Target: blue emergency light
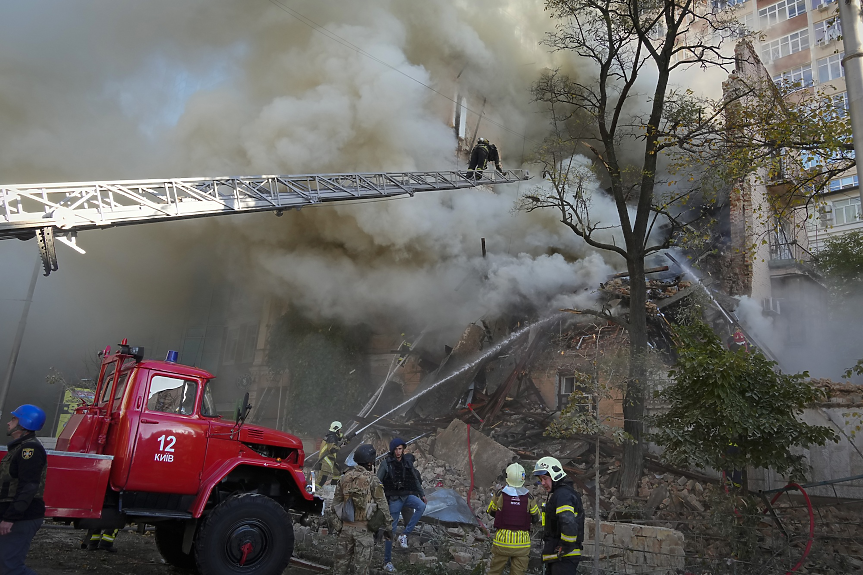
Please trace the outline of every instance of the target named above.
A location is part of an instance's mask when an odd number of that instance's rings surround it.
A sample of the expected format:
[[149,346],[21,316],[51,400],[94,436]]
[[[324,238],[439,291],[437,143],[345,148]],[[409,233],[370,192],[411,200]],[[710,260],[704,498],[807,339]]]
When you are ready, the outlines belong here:
[[166,357],[166,362],[176,363],[178,360],[178,352],[174,350],[169,350]]

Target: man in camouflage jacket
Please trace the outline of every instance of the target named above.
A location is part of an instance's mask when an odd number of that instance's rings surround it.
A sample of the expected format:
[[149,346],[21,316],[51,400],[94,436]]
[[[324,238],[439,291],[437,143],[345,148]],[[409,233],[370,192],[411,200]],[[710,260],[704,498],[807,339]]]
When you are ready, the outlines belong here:
[[334,575],[347,575],[353,564],[353,574],[358,575],[368,575],[374,544],[374,534],[369,525],[369,521],[378,511],[384,515],[380,526],[385,526],[385,537],[392,539],[392,521],[382,483],[371,470],[376,456],[375,448],[368,443],[358,446],[354,454],[354,460],[358,465],[349,469],[342,477],[336,488],[333,505],[341,522],[341,528],[335,554]]

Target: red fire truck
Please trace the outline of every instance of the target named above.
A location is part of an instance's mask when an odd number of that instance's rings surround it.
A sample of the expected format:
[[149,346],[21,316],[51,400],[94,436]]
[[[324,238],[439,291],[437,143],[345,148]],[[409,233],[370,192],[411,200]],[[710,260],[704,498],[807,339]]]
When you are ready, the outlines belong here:
[[143,348],[130,347],[124,339],[114,355],[108,347],[103,355],[94,401],[78,408],[59,437],[55,451],[49,451],[45,498],[48,516],[68,520],[81,529],[114,529],[132,522],[154,524],[156,545],[167,563],[207,574],[281,574],[291,559],[294,541],[291,514],[322,514],[323,501],[310,492],[302,468],[304,454],[301,440],[289,434],[244,423],[250,408],[247,394],[232,421],[217,415],[211,393],[214,376],[204,370],[176,363],[176,352],[170,352],[166,361],[143,360]]

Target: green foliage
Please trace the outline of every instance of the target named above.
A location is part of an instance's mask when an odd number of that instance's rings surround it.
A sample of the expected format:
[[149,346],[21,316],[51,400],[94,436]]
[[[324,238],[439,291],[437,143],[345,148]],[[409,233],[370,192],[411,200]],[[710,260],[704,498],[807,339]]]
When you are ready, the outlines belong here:
[[362,327],[316,323],[291,310],[279,318],[270,333],[267,344],[267,359],[270,369],[278,374],[288,370],[290,377],[290,388],[289,416],[292,429],[318,435],[325,431],[330,421],[338,419],[345,420],[356,413],[368,394],[369,381],[364,354],[365,344],[368,338],[368,331]]
[[584,390],[595,390],[596,386],[589,374],[574,372],[575,383],[574,390],[570,395],[566,406],[561,410],[560,417],[546,428],[544,435],[557,438],[567,438],[578,434],[589,435],[594,435],[602,433],[604,427],[597,416],[595,402],[595,398]]
[[726,554],[739,560],[747,561],[752,559],[758,547],[759,523],[764,519],[764,515],[760,508],[759,500],[754,496],[735,494],[730,496],[718,490],[714,489],[707,494],[709,521],[710,527],[728,547]]
[[841,235],[828,238],[817,255],[816,265],[819,270],[826,277],[830,290],[832,299],[841,300],[859,292],[863,286],[863,231],[853,231]]
[[850,430],[850,437],[854,438],[859,433],[863,430],[863,413],[857,411],[852,412],[846,412],[842,414],[846,424],[846,425],[854,427]]
[[[808,373],[783,374],[759,352],[728,351],[709,327],[700,322],[691,326],[679,328],[680,343],[678,365],[669,373],[676,381],[659,394],[672,405],[669,410],[656,418],[654,440],[666,448],[663,457],[673,465],[705,467],[724,469],[771,468],[794,479],[802,477],[806,470],[802,456],[793,454],[792,448],[823,444],[839,439],[828,427],[808,425],[798,419],[804,408],[824,398],[824,392],[807,381]],[[728,450],[732,444],[737,444],[738,450]]]

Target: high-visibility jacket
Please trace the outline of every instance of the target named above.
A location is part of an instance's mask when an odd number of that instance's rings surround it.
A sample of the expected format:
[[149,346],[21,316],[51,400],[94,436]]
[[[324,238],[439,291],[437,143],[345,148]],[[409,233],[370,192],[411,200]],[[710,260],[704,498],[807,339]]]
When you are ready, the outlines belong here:
[[570,480],[565,479],[553,483],[552,490],[547,499],[544,512],[544,525],[542,558],[544,563],[557,560],[564,557],[577,557],[581,555],[584,527],[584,512],[580,496],[576,493]]
[[495,538],[493,542],[494,546],[510,550],[524,549],[529,551],[531,542],[529,530],[531,523],[539,521],[540,511],[538,504],[525,487],[517,488],[507,486],[493,497],[489,504],[487,512],[495,518],[494,526],[496,530]]
[[334,479],[338,479],[341,475],[341,471],[336,459],[343,437],[340,433],[331,431],[325,437],[322,443],[318,459],[322,474],[330,476]]

